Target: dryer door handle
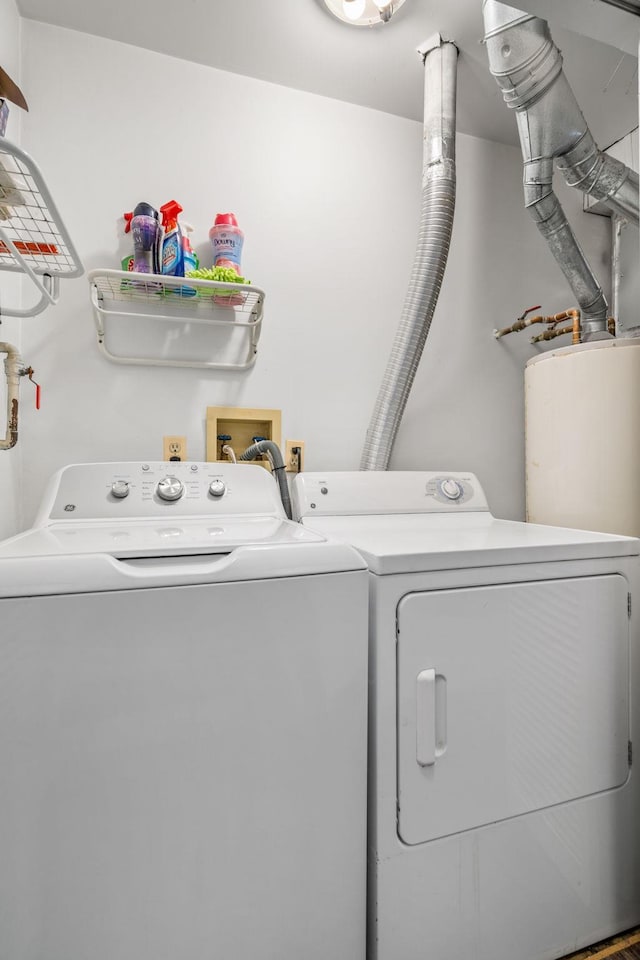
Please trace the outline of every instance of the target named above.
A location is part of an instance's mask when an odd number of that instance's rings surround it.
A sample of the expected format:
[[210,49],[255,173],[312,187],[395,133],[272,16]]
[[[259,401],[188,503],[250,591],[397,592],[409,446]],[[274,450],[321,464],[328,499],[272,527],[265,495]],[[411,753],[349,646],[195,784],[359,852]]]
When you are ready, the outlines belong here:
[[421,766],[432,766],[446,750],[446,679],[442,674],[438,674],[433,667],[422,671],[417,675],[416,688],[416,761]]

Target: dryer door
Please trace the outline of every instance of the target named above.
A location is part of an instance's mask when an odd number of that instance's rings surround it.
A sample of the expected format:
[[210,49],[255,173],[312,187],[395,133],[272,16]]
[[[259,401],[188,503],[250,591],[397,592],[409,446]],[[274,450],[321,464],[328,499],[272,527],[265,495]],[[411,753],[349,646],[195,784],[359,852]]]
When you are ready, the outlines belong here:
[[621,786],[628,777],[629,701],[628,685],[629,631],[626,579],[614,575],[408,594],[398,606],[398,833],[405,843],[416,844]]

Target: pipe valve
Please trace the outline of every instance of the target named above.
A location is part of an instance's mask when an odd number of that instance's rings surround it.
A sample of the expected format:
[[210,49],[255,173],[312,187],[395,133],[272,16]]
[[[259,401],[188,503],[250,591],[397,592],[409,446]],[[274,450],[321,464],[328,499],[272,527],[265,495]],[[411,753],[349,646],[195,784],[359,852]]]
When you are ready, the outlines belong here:
[[4,439],[0,439],[0,450],[10,450],[16,445],[18,438],[19,382],[21,377],[28,375],[36,387],[36,408],[39,408],[40,398],[40,387],[33,379],[33,368],[25,366],[16,347],[8,342],[0,342],[0,353],[6,354],[4,367],[7,384],[7,394],[6,433]]
[[41,385],[35,381],[34,376],[34,372],[35,372],[31,366],[29,366],[22,371],[22,375],[28,375],[29,381],[34,385],[35,389],[35,406],[36,410],[40,410],[41,392]]

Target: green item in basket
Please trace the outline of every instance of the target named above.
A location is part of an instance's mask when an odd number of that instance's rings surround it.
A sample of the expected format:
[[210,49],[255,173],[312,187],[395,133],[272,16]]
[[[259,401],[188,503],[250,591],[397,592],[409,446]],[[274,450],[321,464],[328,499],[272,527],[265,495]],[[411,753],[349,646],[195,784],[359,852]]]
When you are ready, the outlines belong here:
[[229,283],[250,284],[251,281],[237,274],[232,268],[220,267],[213,267],[211,268],[202,268],[195,270],[189,271],[185,274],[189,278],[204,280],[216,281],[224,283]]

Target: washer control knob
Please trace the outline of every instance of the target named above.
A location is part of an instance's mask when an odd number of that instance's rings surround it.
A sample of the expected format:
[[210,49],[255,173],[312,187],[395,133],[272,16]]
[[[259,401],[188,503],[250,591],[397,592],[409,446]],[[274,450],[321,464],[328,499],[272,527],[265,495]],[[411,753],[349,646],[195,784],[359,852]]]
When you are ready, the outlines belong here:
[[443,480],[440,484],[440,489],[443,495],[450,500],[457,500],[461,498],[464,491],[462,485],[454,479],[450,478]]
[[181,498],[184,492],[184,488],[183,484],[178,478],[171,476],[166,476],[158,482],[156,493],[161,499],[167,501],[176,501]]
[[126,498],[130,492],[130,484],[126,481],[114,481],[111,486],[111,493],[114,498],[121,499]]
[[226,486],[224,482],[220,479],[215,479],[210,482],[209,488],[209,492],[211,496],[217,498],[221,498],[226,492]]

